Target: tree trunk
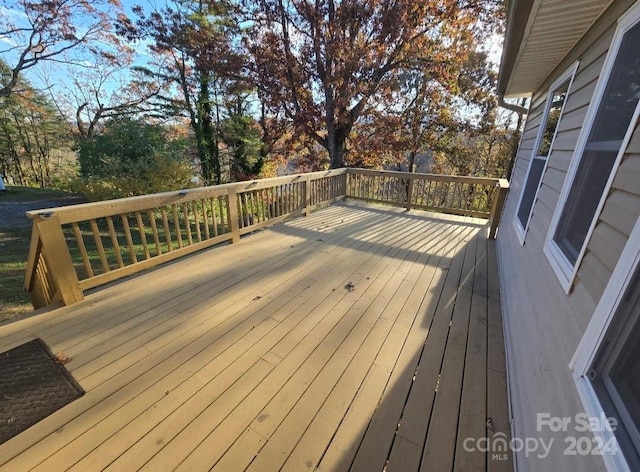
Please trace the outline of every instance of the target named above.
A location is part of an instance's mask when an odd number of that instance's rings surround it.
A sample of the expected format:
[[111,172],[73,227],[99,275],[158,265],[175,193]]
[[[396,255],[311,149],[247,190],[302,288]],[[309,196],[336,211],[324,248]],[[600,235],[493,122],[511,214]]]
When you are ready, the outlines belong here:
[[348,131],[345,127],[333,125],[328,127],[327,142],[327,149],[330,159],[330,168],[333,169],[346,167],[344,159],[346,151],[345,148]]
[[209,87],[210,81],[209,73],[203,70],[200,74],[200,88],[198,97],[197,110],[197,123],[195,124],[194,129],[198,143],[198,150],[203,178],[207,184],[221,183],[221,171],[219,159],[218,141],[213,121]]
[[415,171],[415,162],[416,152],[414,151],[409,151],[408,160],[408,172],[410,173],[414,173]]
[[[511,136],[512,142],[511,141],[512,150],[511,157],[508,164],[505,177],[508,180],[510,180],[516,158],[517,158],[518,148],[522,132],[521,128],[523,123],[523,117],[524,119],[522,112],[517,114],[518,117],[516,127]],[[521,102],[522,108],[526,103],[526,98],[523,98]]]

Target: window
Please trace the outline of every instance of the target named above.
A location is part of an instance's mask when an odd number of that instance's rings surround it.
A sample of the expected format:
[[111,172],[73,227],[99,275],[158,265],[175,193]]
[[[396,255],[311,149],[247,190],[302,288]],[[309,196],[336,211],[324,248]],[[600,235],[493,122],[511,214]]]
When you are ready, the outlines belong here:
[[516,226],[522,244],[524,240],[533,208],[544,172],[549,154],[550,154],[569,89],[578,64],[576,63],[551,85],[549,95],[546,104],[533,153],[526,176],[516,215]]
[[547,239],[545,251],[565,289],[569,292],[586,245],[611,184],[611,180],[619,163],[637,118],[640,95],[640,49],[636,47],[640,42],[640,4],[622,18],[606,61],[591,105],[574,156]]
[[615,435],[628,463],[634,464],[633,469],[640,470],[640,302],[640,271],[636,271],[634,278],[614,317],[613,322],[601,344],[601,348],[589,373],[596,394],[599,399],[606,417],[616,419]]
[[578,347],[571,363],[579,393],[588,415],[594,418],[613,418],[615,422],[610,430],[598,427],[593,433],[602,440],[597,443],[604,446],[602,453],[609,470],[640,470],[640,219],[638,219],[605,291]]

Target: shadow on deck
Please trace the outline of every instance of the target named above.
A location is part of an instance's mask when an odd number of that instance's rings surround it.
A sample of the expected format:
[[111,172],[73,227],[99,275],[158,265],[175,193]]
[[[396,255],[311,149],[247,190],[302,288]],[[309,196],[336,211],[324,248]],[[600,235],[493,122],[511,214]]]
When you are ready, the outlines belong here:
[[0,470],[294,470],[360,471],[463,470],[512,470],[511,457],[503,450],[486,450],[509,439],[504,350],[494,241],[488,240],[485,220],[362,204],[341,203],[250,236],[235,245],[213,248],[96,292],[77,304],[0,326],[2,352],[37,336],[72,360],[66,366],[88,394],[0,446]]

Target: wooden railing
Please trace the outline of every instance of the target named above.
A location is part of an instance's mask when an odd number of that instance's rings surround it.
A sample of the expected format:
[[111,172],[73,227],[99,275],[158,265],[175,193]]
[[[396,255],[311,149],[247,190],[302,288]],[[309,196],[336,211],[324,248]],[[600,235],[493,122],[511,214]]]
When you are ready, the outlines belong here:
[[509,185],[505,179],[458,176],[381,171],[358,169],[350,169],[346,197],[404,207],[408,210],[419,209],[483,218],[491,219],[489,238],[495,239],[500,218]]
[[240,236],[291,217],[310,213],[315,208],[345,197],[347,169],[335,170],[193,189],[27,212],[33,223],[32,239],[24,284],[35,308],[58,304],[67,305],[83,299],[83,291],[127,276],[137,272],[223,242],[238,242]]
[[32,239],[24,284],[35,308],[56,305],[68,305],[83,299],[83,291],[118,279],[211,246],[225,242],[238,242],[241,236],[290,217],[308,214],[314,209],[347,197],[412,208],[490,218],[490,238],[495,237],[508,185],[505,180],[349,169],[326,171],[171,192],[28,212],[33,224]]

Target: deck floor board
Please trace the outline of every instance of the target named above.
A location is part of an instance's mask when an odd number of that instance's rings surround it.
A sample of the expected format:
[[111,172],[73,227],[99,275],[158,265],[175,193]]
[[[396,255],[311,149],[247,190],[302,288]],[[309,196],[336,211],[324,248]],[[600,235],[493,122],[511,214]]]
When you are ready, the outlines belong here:
[[87,394],[0,446],[0,470],[114,470],[259,470],[471,470],[508,470],[511,462],[461,448],[465,438],[500,433],[509,437],[503,345],[493,242],[486,240],[487,224],[482,220],[345,201],[246,237],[238,244],[216,247],[89,294],[83,302],[0,326],[0,350],[6,350],[37,337],[72,359],[66,366]]

